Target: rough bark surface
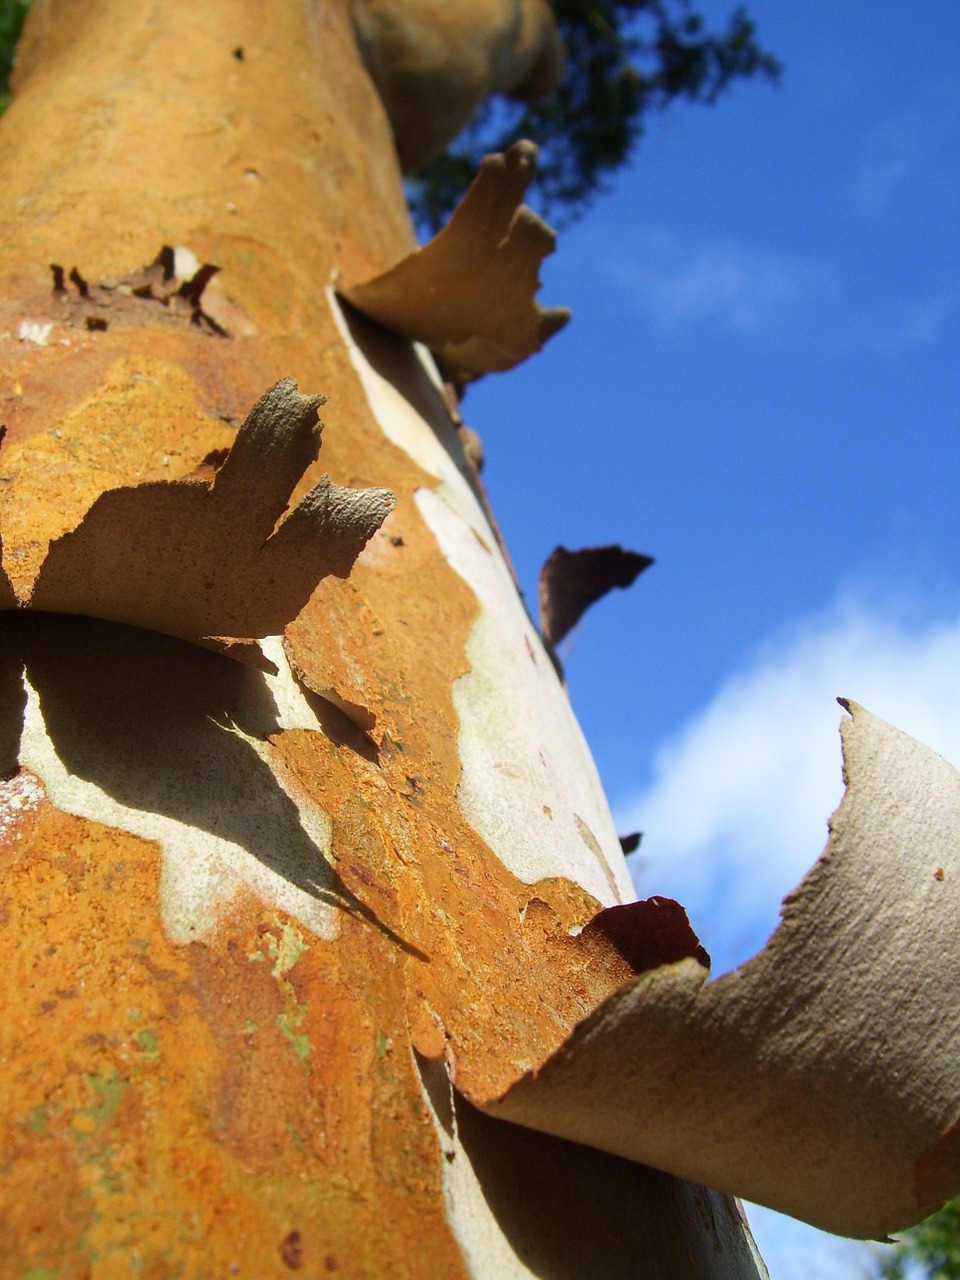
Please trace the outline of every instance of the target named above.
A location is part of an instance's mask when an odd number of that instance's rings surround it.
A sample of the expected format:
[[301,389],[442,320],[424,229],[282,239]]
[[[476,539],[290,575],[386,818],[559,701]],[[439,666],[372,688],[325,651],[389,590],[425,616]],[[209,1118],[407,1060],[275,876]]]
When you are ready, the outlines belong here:
[[[636,1165],[491,1120],[450,1097],[444,1060],[473,1055],[502,1084],[545,1055],[633,970],[602,936],[579,944],[570,931],[631,892],[596,777],[544,650],[517,601],[498,619],[497,591],[514,592],[428,357],[337,303],[331,279],[371,280],[414,248],[388,122],[354,44],[346,4],[38,0],[26,33],[13,103],[0,129],[0,533],[5,574],[0,581],[2,943],[10,960],[0,1030],[4,1074],[0,1254],[25,1274],[51,1267],[59,1277],[198,1274],[398,1276],[639,1274],[642,1256],[671,1256],[664,1274],[758,1275],[732,1202]],[[397,504],[345,579],[325,577],[284,638],[237,650],[264,627],[159,626],[217,586],[209,553],[187,576],[191,600],[179,600],[176,573],[151,576],[140,527],[112,517],[106,541],[84,533],[122,505],[153,511],[155,542],[191,566],[196,546],[165,514],[178,486],[195,502],[223,488],[240,424],[265,391],[285,378],[326,399],[321,460],[305,457],[287,507],[293,513],[325,477],[348,492],[390,489]],[[463,709],[487,700],[531,777],[515,787],[465,734]],[[548,706],[541,746],[521,707],[485,689],[499,646]],[[258,492],[277,487],[277,461],[264,455],[259,481],[229,515],[238,541],[257,527]],[[501,781],[513,808],[498,814],[487,802]],[[128,537],[141,569],[117,554],[116,537]],[[217,641],[241,663],[186,641]],[[59,568],[75,547],[68,593]]]
[[[519,599],[428,342],[455,377],[503,367],[535,350],[560,321],[532,297],[551,235],[517,205],[535,156],[527,145],[494,159],[435,244],[416,252],[389,123],[356,46],[347,1],[38,0],[28,25],[14,101],[0,128],[0,935],[9,966],[0,1015],[0,1252],[24,1277],[199,1276],[515,1277],[755,1280],[765,1274],[734,1199],[683,1177],[750,1195],[842,1232],[880,1232],[909,1222],[958,1189],[957,916],[960,778],[943,762],[858,709],[847,737],[850,790],[826,854],[788,905],[780,933],[743,972],[704,986],[707,957],[679,905],[658,897],[636,904],[602,789],[551,659]],[[600,592],[579,583],[574,614]]]

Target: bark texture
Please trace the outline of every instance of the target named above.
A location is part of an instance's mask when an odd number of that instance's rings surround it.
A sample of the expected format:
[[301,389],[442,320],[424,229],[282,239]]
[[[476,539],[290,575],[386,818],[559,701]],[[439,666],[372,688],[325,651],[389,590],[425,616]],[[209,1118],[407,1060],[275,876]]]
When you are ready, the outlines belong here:
[[[356,47],[345,3],[38,0],[26,32],[13,103],[0,128],[0,539],[0,767],[3,948],[10,959],[0,1028],[3,1092],[0,1254],[24,1274],[109,1277],[138,1267],[144,1275],[563,1276],[759,1275],[733,1202],[638,1165],[489,1119],[452,1094],[446,1064],[467,1055],[494,1090],[549,1053],[633,969],[609,940],[572,934],[631,891],[598,781],[549,660],[515,593],[429,357],[336,301],[331,281],[375,279],[414,249],[389,123]],[[321,519],[337,550],[344,520],[317,516],[317,493],[340,493],[356,534],[300,611],[286,589],[303,569],[291,523]],[[286,404],[240,467],[237,429],[266,390],[292,378]],[[181,509],[218,513],[211,541]],[[240,602],[226,589],[238,566],[254,586]],[[320,462],[310,414],[324,421]]]
[[[528,143],[489,160],[446,230],[418,251],[406,213],[392,128],[365,66],[393,5],[299,0],[38,0],[28,25],[14,101],[0,130],[0,937],[9,966],[0,1015],[0,1252],[24,1276],[323,1276],[750,1280],[765,1275],[735,1200],[698,1182],[749,1195],[841,1232],[878,1234],[911,1222],[960,1188],[960,941],[960,778],[946,763],[854,706],[845,733],[849,790],[824,857],[786,905],[781,930],[743,971],[707,985],[707,956],[677,903],[633,894],[601,787],[553,664],[519,599],[430,346],[451,379],[508,367],[536,350],[566,318],[533,298],[552,234],[519,204],[536,156]],[[498,86],[506,30],[529,72],[528,17],[543,22],[545,6],[411,4],[408,17],[449,18],[450,82],[463,74],[458,32],[495,19],[488,83]],[[585,606],[647,559],[610,547],[563,555],[591,580],[553,563],[545,592],[548,635]]]

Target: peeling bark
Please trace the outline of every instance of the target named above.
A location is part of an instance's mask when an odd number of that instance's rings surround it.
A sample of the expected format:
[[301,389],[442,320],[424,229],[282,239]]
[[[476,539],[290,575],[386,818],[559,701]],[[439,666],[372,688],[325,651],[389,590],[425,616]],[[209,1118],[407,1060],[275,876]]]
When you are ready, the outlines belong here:
[[957,1179],[960,1011],[941,995],[960,979],[960,959],[951,941],[960,904],[960,774],[933,752],[853,704],[842,725],[847,789],[822,858],[784,904],[782,923],[763,951],[739,969],[711,983],[701,960],[693,958],[642,975],[594,1012],[549,1062],[539,1065],[488,1108],[494,1113],[728,1189],[840,1234],[880,1239],[926,1216],[953,1194]]
[[588,608],[614,588],[622,589],[631,586],[638,576],[654,562],[651,557],[613,546],[587,548],[573,552],[561,546],[555,548],[541,570],[539,582],[539,598],[541,630],[548,644],[554,647],[573,629]]
[[[493,160],[435,245],[415,252],[387,117],[357,52],[347,5],[333,0],[270,10],[251,0],[157,8],[148,0],[38,0],[28,25],[14,103],[0,125],[0,555],[0,936],[10,965],[0,1029],[4,1084],[0,1250],[23,1270],[57,1267],[63,1276],[111,1276],[141,1258],[145,1274],[335,1272],[358,1276],[761,1278],[765,1273],[733,1198],[742,1190],[842,1231],[897,1227],[956,1188],[954,952],[942,935],[956,911],[955,775],[860,712],[847,734],[852,791],[827,855],[801,889],[770,947],[740,974],[704,986],[706,955],[677,903],[636,902],[599,780],[552,663],[518,596],[443,381],[509,365],[534,350],[558,320],[534,303],[537,267],[553,238],[517,207],[532,161],[526,146]],[[315,412],[327,395],[322,474]],[[331,293],[335,279],[369,320]]]
[[536,352],[570,320],[567,308],[544,308],[535,298],[540,262],[555,248],[555,234],[521,200],[534,174],[537,150],[530,142],[519,142],[503,155],[487,156],[474,182],[444,228],[428,245],[411,253],[390,270],[370,280],[340,286],[344,298],[392,331],[425,344],[432,350],[445,377],[463,383],[490,372],[507,370]]
[[479,106],[493,93],[502,93],[529,103],[549,96],[559,84],[565,63],[564,49],[546,0],[482,0],[469,5],[450,5],[438,0],[350,0],[350,12],[362,56],[387,110],[401,160],[408,171],[414,171],[433,159],[469,122]]
[[[352,490],[335,485],[324,475],[290,511],[283,511],[291,492],[319,452],[318,408],[325,398],[300,396],[292,379],[284,379],[262,396],[253,408],[209,480],[202,475],[106,490],[98,496],[75,529],[46,540],[43,533],[48,500],[41,475],[35,480],[24,468],[13,474],[14,492],[32,532],[30,543],[7,547],[20,571],[20,607],[51,613],[78,614],[131,624],[192,641],[261,666],[265,662],[253,638],[278,634],[297,616],[321,580],[329,574],[346,578],[360,552],[395,505],[395,496],[387,489]],[[47,548],[31,585],[25,581],[37,549]]]

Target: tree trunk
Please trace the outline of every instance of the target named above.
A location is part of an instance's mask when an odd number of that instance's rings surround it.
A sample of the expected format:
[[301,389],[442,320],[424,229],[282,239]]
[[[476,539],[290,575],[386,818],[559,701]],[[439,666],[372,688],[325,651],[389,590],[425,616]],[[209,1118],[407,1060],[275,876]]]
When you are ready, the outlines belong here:
[[[647,1168],[483,1116],[450,1087],[456,1061],[503,1087],[531,1063],[530,1037],[546,1053],[624,977],[618,952],[599,946],[586,973],[570,933],[632,891],[597,778],[550,661],[518,600],[429,356],[338,302],[330,283],[377,276],[414,247],[389,125],[358,54],[343,2],[39,0],[25,32],[14,100],[1,129],[0,530],[6,579],[0,585],[0,765],[4,948],[12,967],[0,1029],[4,1075],[0,1249],[19,1275],[284,1276],[290,1269],[355,1276],[758,1276],[762,1271],[731,1201]],[[314,393],[325,394],[322,470],[339,487],[320,491]],[[288,378],[249,420],[242,447],[237,428],[266,390]]]
[[[678,905],[658,897],[636,904],[601,788],[550,657],[520,602],[434,358],[454,378],[510,367],[564,322],[531,297],[551,233],[519,203],[534,157],[527,143],[489,160],[451,222],[429,247],[415,252],[392,138],[415,152],[422,114],[437,106],[430,146],[461,121],[455,89],[528,91],[558,55],[544,0],[437,5],[433,0],[217,0],[37,0],[25,36],[13,103],[0,126],[0,927],[8,968],[0,1020],[0,1256],[26,1277],[369,1275],[373,1277],[756,1278],[764,1274],[735,1201],[697,1182],[749,1195],[835,1231],[876,1237],[916,1220],[960,1189],[960,942],[960,776],[943,761],[851,703],[844,731],[848,791],[823,858],[785,905],[783,925],[749,966],[708,985],[705,954]],[[644,559],[607,548],[597,553],[616,578]],[[558,605],[546,627],[554,635],[572,616]],[[581,558],[553,557],[551,581]]]
[[[373,1277],[756,1278],[764,1274],[735,1201],[697,1182],[756,1198],[835,1231],[876,1237],[916,1220],[960,1189],[960,942],[960,776],[943,761],[851,703],[844,731],[848,791],[823,858],[786,904],[782,927],[749,966],[707,985],[706,956],[678,905],[658,897],[636,904],[601,788],[551,659],[520,602],[435,360],[454,379],[509,366],[536,349],[566,318],[534,304],[537,265],[553,238],[519,202],[534,158],[528,143],[490,159],[446,229],[416,252],[390,128],[407,152],[419,145],[421,114],[437,106],[430,146],[461,121],[455,89],[528,91],[558,55],[544,0],[435,5],[434,0],[217,0],[37,0],[25,35],[13,103],[0,126],[0,930],[9,968],[0,1018],[0,1256],[26,1277],[369,1275]],[[616,578],[643,563],[609,547],[597,553]],[[551,581],[581,558],[554,557]],[[570,623],[558,604],[547,634]],[[430,87],[411,99],[408,75]]]

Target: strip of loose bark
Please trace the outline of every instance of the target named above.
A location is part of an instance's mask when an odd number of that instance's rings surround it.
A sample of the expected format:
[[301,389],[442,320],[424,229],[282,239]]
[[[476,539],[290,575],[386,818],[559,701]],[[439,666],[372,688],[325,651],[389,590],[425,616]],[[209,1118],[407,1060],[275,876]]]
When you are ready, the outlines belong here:
[[291,492],[319,451],[318,410],[322,397],[301,395],[290,377],[272,387],[251,410],[224,462],[211,479],[202,473],[175,481],[160,481],[109,490],[98,497],[77,528],[52,542],[29,598],[19,603],[34,610],[82,614],[131,624],[203,644],[261,666],[264,662],[252,639],[278,633],[299,613],[319,581],[328,574],[346,578],[359,552],[396,503],[390,490],[341,488],[324,476],[293,510],[285,511]]
[[388,271],[368,281],[342,285],[339,292],[357,308],[392,331],[431,347],[445,376],[462,383],[488,372],[507,370],[541,349],[544,342],[566,324],[571,313],[565,308],[544,308],[536,299],[540,263],[555,247],[555,233],[521,201],[535,171],[537,150],[531,142],[519,142],[505,153],[485,157],[475,180],[441,232],[426,246],[413,252]]
[[960,775],[938,755],[853,704],[843,703],[852,714],[842,725],[847,793],[830,824],[830,840],[820,861],[784,904],[782,923],[764,950],[743,967],[712,983],[694,957],[639,975],[584,1020],[559,1051],[499,1097],[471,1098],[490,1113],[627,1157],[759,1202],[839,1234],[879,1238],[923,1218],[960,1189],[960,934]]
[[570,632],[590,606],[613,589],[629,587],[640,573],[654,563],[651,557],[625,549],[616,544],[570,552],[564,546],[557,546],[544,564],[539,577],[539,598],[541,630],[548,644],[555,646]]

